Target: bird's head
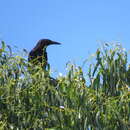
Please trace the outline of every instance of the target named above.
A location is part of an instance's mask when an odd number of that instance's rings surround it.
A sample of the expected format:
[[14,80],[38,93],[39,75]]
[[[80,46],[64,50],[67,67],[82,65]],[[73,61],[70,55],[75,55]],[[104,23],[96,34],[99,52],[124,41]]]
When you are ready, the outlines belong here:
[[42,39],[38,41],[38,43],[40,47],[40,48],[44,48],[45,46],[45,48],[50,45],[60,45],[62,43],[57,42],[47,39]]

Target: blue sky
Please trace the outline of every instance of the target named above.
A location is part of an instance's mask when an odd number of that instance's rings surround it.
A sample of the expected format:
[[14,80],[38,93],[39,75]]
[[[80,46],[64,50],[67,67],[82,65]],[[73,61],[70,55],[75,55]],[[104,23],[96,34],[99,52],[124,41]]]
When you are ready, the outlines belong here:
[[123,47],[129,50],[130,48],[130,1],[128,0],[83,0],[20,0],[7,0],[0,0],[1,7],[0,8],[0,40],[4,40],[8,44],[12,46],[15,45],[20,48],[26,48],[29,52],[33,48],[38,40],[42,38],[48,38],[62,43],[62,46],[51,46],[47,48],[49,61],[51,65],[52,69],[56,70],[60,72],[63,72],[65,68],[65,64],[69,61],[74,61],[81,66],[83,62],[90,54],[94,53],[99,46],[101,41],[112,42],[118,42],[122,43]]

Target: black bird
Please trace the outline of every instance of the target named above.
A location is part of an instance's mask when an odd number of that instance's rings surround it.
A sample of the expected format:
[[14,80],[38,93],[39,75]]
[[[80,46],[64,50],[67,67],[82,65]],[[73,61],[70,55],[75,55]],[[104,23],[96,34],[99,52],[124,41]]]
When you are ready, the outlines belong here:
[[47,63],[48,59],[46,50],[47,46],[52,45],[56,44],[54,45],[59,45],[62,43],[57,42],[47,39],[42,39],[40,40],[39,40],[35,47],[31,50],[28,57],[28,61],[32,62],[32,63],[37,65],[38,64],[40,63],[44,69],[46,69],[48,62]]

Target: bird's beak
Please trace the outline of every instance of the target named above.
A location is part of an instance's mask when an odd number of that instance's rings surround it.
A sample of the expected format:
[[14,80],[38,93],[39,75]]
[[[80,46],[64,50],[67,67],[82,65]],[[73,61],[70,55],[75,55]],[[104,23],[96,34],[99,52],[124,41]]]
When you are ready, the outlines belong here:
[[61,43],[53,41],[52,40],[52,44],[58,45],[62,44]]

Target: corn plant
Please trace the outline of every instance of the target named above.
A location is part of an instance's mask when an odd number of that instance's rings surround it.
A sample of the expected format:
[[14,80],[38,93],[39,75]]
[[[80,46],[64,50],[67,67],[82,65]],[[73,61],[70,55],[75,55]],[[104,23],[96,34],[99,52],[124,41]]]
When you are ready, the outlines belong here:
[[[127,59],[127,53],[119,46],[114,47],[106,46],[101,49],[97,49],[96,56],[95,65],[90,65],[88,72],[83,72],[82,68],[73,64],[68,64],[67,66],[68,70],[65,76],[56,76],[56,84],[53,83],[51,79],[50,70],[51,68],[45,71],[40,65],[35,66],[27,61],[25,58],[13,54],[11,47],[7,46],[2,40],[0,52],[0,129],[25,130],[31,129],[38,130],[44,130],[42,129],[51,130],[94,130],[120,130],[126,130],[130,129],[130,95],[129,91],[130,77],[130,71]],[[88,73],[89,79],[84,76]],[[89,84],[86,83],[86,80],[90,80]]]

